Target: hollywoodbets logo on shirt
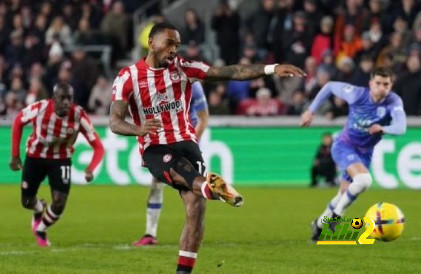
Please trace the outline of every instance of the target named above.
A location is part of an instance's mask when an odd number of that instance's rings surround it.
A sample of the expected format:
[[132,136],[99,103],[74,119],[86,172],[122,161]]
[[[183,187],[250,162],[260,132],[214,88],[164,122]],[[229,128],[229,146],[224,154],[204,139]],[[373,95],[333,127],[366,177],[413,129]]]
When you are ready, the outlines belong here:
[[[355,218],[350,222],[343,222],[344,218],[337,220],[330,219],[326,222],[323,222],[323,228],[319,236],[319,240],[317,241],[317,245],[357,245],[357,241],[360,244],[373,244],[376,239],[366,239],[373,232],[375,224],[371,218],[365,217],[363,218],[365,225],[366,223],[365,231],[361,229],[363,224],[359,218]],[[334,233],[329,227],[329,223],[334,221],[339,223],[335,227]],[[356,225],[354,221],[358,220],[362,223]],[[364,231],[360,236],[359,235],[361,231]]]
[[183,104],[181,100],[176,100],[176,101],[161,103],[160,105],[152,107],[147,108],[143,108],[143,111],[145,115],[152,114],[159,114],[163,112],[168,112],[172,110],[176,110],[176,112],[179,112],[183,110]]

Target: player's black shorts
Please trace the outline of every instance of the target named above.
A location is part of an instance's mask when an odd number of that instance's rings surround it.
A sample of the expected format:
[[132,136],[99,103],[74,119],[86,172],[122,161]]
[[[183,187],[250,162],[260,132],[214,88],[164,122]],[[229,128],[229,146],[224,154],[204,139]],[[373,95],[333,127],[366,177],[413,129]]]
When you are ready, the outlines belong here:
[[170,169],[177,170],[176,164],[180,158],[184,157],[193,165],[196,171],[194,172],[197,176],[206,174],[205,167],[202,155],[199,147],[197,143],[190,141],[185,141],[167,145],[152,145],[145,150],[143,155],[144,165],[148,168],[152,175],[160,181],[165,183],[179,190],[186,190],[188,189],[182,186],[173,185],[170,175]]
[[24,163],[22,175],[22,183],[21,185],[22,195],[26,196],[31,197],[36,195],[39,187],[43,180],[48,176],[49,182],[51,189],[63,193],[68,194],[70,189],[71,179],[71,159],[51,159],[35,158],[27,156]]

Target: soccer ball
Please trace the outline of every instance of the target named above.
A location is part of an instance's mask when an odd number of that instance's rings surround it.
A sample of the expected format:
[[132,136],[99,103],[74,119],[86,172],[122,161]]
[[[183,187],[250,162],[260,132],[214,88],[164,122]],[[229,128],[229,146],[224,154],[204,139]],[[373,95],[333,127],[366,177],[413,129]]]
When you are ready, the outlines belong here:
[[363,225],[363,221],[359,218],[354,218],[351,223],[351,226],[355,229],[360,229]]
[[[367,212],[365,216],[371,218],[375,222],[375,226],[373,231],[370,236],[376,239],[383,241],[392,241],[398,238],[402,233],[404,226],[405,218],[401,210],[396,206],[392,204],[380,202],[372,206]],[[366,222],[366,228],[368,225]]]

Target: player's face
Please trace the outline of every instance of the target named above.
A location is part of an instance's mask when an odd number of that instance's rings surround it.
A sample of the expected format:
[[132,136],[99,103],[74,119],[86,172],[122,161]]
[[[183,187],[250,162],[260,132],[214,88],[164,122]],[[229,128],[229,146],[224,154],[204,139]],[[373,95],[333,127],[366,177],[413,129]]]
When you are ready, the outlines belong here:
[[178,31],[169,29],[165,29],[165,30],[157,34],[149,40],[149,45],[152,53],[155,59],[156,64],[160,67],[167,67],[172,64],[176,55],[178,49],[180,45],[180,36]]
[[378,75],[376,75],[370,80],[369,85],[370,89],[370,93],[374,99],[379,100],[383,99],[384,98],[389,94],[392,87],[392,82],[390,77],[385,77]]
[[71,89],[63,90],[65,89],[60,89],[55,92],[53,97],[55,106],[55,112],[58,116],[63,117],[68,113],[69,109],[70,106],[73,101],[73,90]]

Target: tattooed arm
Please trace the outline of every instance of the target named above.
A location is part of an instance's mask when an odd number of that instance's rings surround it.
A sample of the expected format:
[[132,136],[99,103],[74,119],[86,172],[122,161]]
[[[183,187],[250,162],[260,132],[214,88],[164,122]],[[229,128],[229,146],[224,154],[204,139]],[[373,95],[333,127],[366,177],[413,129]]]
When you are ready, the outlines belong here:
[[[278,76],[285,77],[299,76],[300,77],[305,76],[305,73],[299,68],[292,65],[283,65],[279,64],[275,65],[268,65],[256,64],[254,65],[233,65],[221,67],[210,67],[207,73],[205,80],[249,80],[258,78],[264,76],[268,74],[277,74]],[[266,71],[268,66],[274,66],[272,71],[268,72]]]
[[117,100],[112,103],[110,116],[109,117],[109,125],[112,132],[116,134],[130,136],[144,136],[148,134],[156,134],[156,130],[160,127],[160,122],[156,119],[147,120],[142,126],[133,125],[125,121],[126,116],[128,107],[128,102],[121,100]]

